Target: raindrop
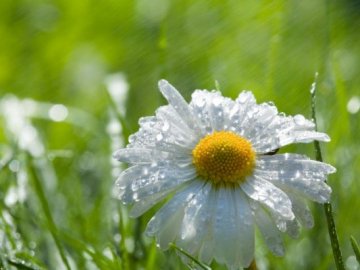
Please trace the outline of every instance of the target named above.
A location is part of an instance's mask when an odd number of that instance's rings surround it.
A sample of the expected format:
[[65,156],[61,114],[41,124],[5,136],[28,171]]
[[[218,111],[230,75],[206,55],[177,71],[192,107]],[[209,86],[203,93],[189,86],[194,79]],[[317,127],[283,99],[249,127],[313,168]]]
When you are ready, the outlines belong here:
[[114,236],[114,240],[116,243],[120,243],[121,239],[121,235],[119,234],[115,234]]
[[142,173],[144,174],[142,175],[146,175],[150,172],[149,171],[147,167],[143,167]]
[[18,172],[20,168],[20,162],[17,160],[12,160],[9,164],[9,169],[14,172]]
[[215,107],[220,107],[220,106],[222,103],[222,99],[220,96],[218,97],[213,98],[212,102]]
[[156,140],[159,142],[163,140],[163,135],[160,133],[156,135]]
[[349,113],[354,114],[358,113],[360,109],[360,97],[356,96],[354,96],[348,101],[347,105],[347,109]]
[[136,141],[137,137],[137,136],[133,134],[134,135],[130,135],[128,141],[129,139],[129,143],[134,143]]
[[68,111],[67,107],[61,104],[55,104],[49,109],[49,113],[48,113],[51,120],[58,122],[64,121],[67,117],[68,115]]
[[203,108],[205,106],[206,102],[207,101],[203,98],[200,98],[195,100],[195,105],[199,108]]
[[295,115],[294,118],[293,117],[295,123],[299,125],[304,125],[306,120],[304,116],[300,115]]
[[165,132],[169,130],[170,126],[168,122],[166,121],[163,123],[162,130],[163,131]]

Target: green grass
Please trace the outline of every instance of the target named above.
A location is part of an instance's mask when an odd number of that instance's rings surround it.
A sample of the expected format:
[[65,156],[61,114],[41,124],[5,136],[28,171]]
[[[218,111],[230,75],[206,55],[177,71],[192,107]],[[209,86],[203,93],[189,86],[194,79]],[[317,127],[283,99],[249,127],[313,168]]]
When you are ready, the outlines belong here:
[[[0,3],[0,269],[66,269],[66,265],[73,269],[187,269],[173,249],[163,252],[157,249],[153,241],[142,234],[156,208],[136,220],[128,218],[128,207],[123,206],[111,195],[116,173],[122,168],[111,160],[112,151],[125,143],[129,135],[137,130],[139,117],[153,114],[156,108],[165,103],[157,88],[157,81],[162,78],[168,79],[189,101],[193,89],[215,89],[217,80],[223,95],[235,98],[242,89],[252,89],[259,102],[274,101],[279,109],[287,114],[303,114],[310,118],[310,87],[318,70],[317,118],[320,130],[328,133],[332,139],[331,143],[321,145],[325,161],[335,166],[338,172],[327,180],[333,190],[332,201],[342,251],[347,269],[359,269],[349,238],[360,239],[359,225],[360,155],[360,113],[349,113],[347,107],[350,99],[360,95],[360,34],[360,6],[357,0],[317,1],[249,1],[205,1],[127,0],[83,1],[55,0],[51,1],[5,0]],[[293,240],[286,237],[286,257],[276,258],[265,248],[261,238],[257,239],[256,254],[259,269],[335,269],[322,205],[311,204],[316,226],[311,230],[303,230],[299,239]],[[120,72],[124,75],[129,86],[127,102],[121,104],[108,93],[105,81],[109,75]],[[64,104],[70,113],[64,122],[55,122],[47,114],[53,104]],[[288,146],[284,151],[304,153],[314,158],[313,145]],[[16,118],[26,108],[29,130],[16,129]],[[32,133],[31,143],[20,137]],[[221,266],[212,264],[212,269],[225,269]],[[4,112],[5,103],[11,112]],[[39,145],[32,149],[34,139]]]

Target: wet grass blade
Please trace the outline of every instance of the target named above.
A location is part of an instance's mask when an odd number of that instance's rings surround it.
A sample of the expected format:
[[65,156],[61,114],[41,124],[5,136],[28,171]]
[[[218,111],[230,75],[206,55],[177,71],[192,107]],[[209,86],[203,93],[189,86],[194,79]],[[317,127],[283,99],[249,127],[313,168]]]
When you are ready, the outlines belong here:
[[350,237],[351,244],[357,260],[360,265],[360,250],[359,246],[357,242],[353,236]]
[[46,219],[47,225],[48,228],[52,236],[61,258],[66,268],[66,269],[70,270],[71,269],[63,247],[58,236],[58,231],[52,216],[51,213],[43,188],[39,178],[38,179],[38,174],[36,166],[36,164],[34,164],[34,160],[29,156],[29,168],[31,175],[31,177],[35,191],[40,203]]
[[212,269],[208,266],[204,264],[181,248],[176,246],[174,243],[170,243],[170,247],[175,249],[191,260],[202,269],[205,270],[210,270]]

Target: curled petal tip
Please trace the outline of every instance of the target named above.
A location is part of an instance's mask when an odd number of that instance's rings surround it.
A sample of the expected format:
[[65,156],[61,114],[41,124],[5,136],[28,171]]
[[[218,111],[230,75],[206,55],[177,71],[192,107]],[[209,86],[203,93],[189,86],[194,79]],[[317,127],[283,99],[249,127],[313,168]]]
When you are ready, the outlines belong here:
[[330,142],[331,140],[331,139],[326,133],[325,135],[327,136],[324,136],[324,142]]
[[158,81],[158,84],[159,88],[164,87],[164,86],[169,84],[167,80],[163,79],[162,79]]
[[112,158],[119,160],[119,151],[115,151],[117,152],[112,153]]
[[337,169],[334,167],[330,165],[329,164],[330,169],[329,167],[329,174],[336,173]]

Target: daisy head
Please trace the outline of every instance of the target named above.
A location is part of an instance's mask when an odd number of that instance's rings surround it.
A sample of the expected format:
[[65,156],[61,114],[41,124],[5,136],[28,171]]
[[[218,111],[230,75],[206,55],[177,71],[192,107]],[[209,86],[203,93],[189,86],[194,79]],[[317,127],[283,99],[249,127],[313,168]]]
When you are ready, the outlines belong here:
[[230,270],[249,266],[254,257],[254,226],[258,227],[269,249],[275,254],[280,256],[284,254],[281,232],[285,232],[293,237],[297,237],[300,225],[308,228],[313,226],[312,216],[306,204],[305,199],[323,203],[329,201],[331,189],[325,182],[328,174],[335,172],[335,168],[327,164],[309,159],[307,156],[296,154],[275,154],[279,148],[294,143],[307,143],[315,140],[322,141],[330,141],[326,134],[315,131],[315,124],[301,115],[287,116],[278,112],[276,107],[270,103],[257,104],[253,94],[248,91],[241,92],[236,100],[224,97],[217,91],[196,90],[189,105],[175,88],[166,81],[161,79],[159,86],[161,92],[170,104],[156,109],[156,115],[139,119],[140,130],[129,137],[129,143],[126,148],[118,150],[114,155],[116,159],[129,164],[129,168],[123,171],[116,182],[116,194],[123,203],[132,204],[131,216],[138,217],[168,196],[173,196],[152,218],[148,224],[146,231],[149,236],[154,236],[160,248],[167,249],[171,241],[204,263],[209,263],[213,260],[226,265]]

